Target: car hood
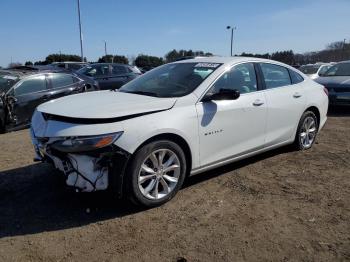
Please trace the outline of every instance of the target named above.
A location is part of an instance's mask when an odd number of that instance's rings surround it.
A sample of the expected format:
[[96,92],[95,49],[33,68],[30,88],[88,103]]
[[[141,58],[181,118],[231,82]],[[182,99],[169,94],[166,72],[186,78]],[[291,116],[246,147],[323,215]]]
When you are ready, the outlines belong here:
[[155,112],[169,109],[176,103],[176,98],[161,98],[113,91],[101,91],[84,93],[68,96],[47,102],[41,105],[36,109],[39,111],[51,115],[73,118],[86,119],[110,119],[133,115],[137,115],[145,113]]
[[324,85],[327,87],[336,87],[338,86],[345,87],[349,86],[350,88],[350,76],[334,76],[330,77],[320,77],[314,80],[317,82],[322,85]]

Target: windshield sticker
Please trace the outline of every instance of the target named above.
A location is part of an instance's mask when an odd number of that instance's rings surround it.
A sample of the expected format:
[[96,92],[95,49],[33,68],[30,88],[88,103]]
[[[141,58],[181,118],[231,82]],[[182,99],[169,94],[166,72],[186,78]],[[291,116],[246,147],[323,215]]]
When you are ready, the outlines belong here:
[[216,68],[222,64],[216,63],[199,63],[194,66],[196,67],[203,67],[212,68]]
[[6,75],[2,77],[5,79],[14,80],[18,79],[17,78],[17,77],[9,75]]

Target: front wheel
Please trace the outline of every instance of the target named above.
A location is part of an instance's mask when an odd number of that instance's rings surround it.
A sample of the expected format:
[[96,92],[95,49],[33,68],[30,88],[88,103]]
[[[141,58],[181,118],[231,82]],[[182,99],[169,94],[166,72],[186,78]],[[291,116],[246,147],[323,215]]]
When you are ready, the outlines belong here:
[[172,141],[163,140],[149,143],[137,151],[128,169],[127,194],[134,203],[149,207],[159,206],[174,197],[183,184],[187,168],[185,155],[181,147]]
[[315,141],[318,129],[318,123],[316,115],[311,111],[306,111],[302,116],[299,123],[295,139],[294,144],[297,150],[306,150],[312,147],[312,146]]

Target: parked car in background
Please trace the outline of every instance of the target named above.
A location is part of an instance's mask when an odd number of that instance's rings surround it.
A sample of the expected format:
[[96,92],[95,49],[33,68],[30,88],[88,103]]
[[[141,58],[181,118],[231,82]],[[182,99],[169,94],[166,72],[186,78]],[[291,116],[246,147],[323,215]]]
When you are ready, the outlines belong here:
[[320,77],[315,80],[317,82],[326,87],[329,93],[329,99],[330,105],[350,105],[350,60],[348,61],[344,61],[336,64],[331,67]]
[[319,77],[327,71],[332,65],[331,64],[319,63],[315,63],[317,64],[312,64],[304,65],[299,68],[300,71],[307,75],[312,79],[315,79]]
[[84,67],[77,71],[77,73],[85,75],[92,78],[98,82],[101,90],[114,89],[118,89],[125,84],[130,81],[134,79],[142,74],[140,70],[136,67],[124,64],[110,63],[97,63],[95,64],[91,64]]
[[149,207],[162,204],[170,200],[180,189],[187,175],[200,173],[283,145],[292,144],[298,150],[305,150],[311,148],[315,141],[316,136],[327,120],[328,98],[323,86],[316,83],[297,70],[285,64],[274,61],[254,58],[232,57],[212,57],[185,60],[160,66],[123,86],[120,90],[94,92],[62,98],[39,106],[32,118],[31,133],[37,160],[50,162],[66,175],[66,184],[84,192],[109,189],[120,197],[123,193],[135,203]]
[[41,73],[9,71],[2,70],[0,74],[0,130],[3,132],[7,130],[9,131],[23,128],[29,125],[32,114],[37,106],[44,102],[64,96],[89,91],[98,90],[97,83],[89,78],[77,74],[63,73],[53,73],[49,72]]
[[89,65],[89,63],[85,62],[79,62],[65,61],[63,62],[54,62],[50,64],[53,67],[60,68],[72,71],[76,71],[82,68],[87,65]]

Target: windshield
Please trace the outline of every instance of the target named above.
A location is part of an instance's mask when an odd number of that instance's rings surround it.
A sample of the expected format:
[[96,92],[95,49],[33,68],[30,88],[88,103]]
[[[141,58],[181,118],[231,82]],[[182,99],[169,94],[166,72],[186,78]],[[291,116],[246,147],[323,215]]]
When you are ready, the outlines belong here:
[[171,64],[167,64],[157,68],[137,78],[123,86],[119,91],[122,92],[133,93],[158,97],[179,97],[184,96],[190,93],[194,90],[214,71],[222,64],[216,63],[175,63]]
[[302,66],[298,69],[301,71],[305,74],[313,74],[317,73],[318,69],[319,69],[320,65],[306,65]]
[[15,76],[17,75],[12,75],[1,73],[0,74],[0,93],[7,92],[13,85],[19,81],[19,77]]
[[339,63],[329,68],[324,75],[327,76],[350,76],[350,63]]
[[318,74],[321,75],[322,75],[332,66],[330,65],[324,65],[326,66],[322,66]]

